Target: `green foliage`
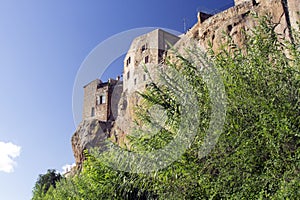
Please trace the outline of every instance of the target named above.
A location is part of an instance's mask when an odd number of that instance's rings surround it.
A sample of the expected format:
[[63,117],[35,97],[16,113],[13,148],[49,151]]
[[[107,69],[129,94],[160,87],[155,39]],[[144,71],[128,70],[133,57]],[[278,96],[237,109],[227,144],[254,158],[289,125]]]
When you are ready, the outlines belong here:
[[[214,149],[205,158],[198,155],[210,120],[211,108],[211,102],[205,82],[195,66],[186,57],[178,56],[179,62],[169,63],[170,67],[177,69],[192,87],[198,99],[197,105],[200,109],[193,111],[200,116],[200,123],[193,143],[187,151],[181,157],[166,168],[146,174],[139,174],[117,171],[109,167],[96,154],[88,155],[81,173],[71,178],[63,179],[45,193],[34,192],[34,199],[153,199],[297,199],[300,195],[300,71],[300,36],[294,31],[294,42],[280,40],[274,30],[276,25],[267,17],[262,17],[259,24],[254,28],[251,34],[245,34],[245,45],[241,47],[236,46],[230,38],[217,53],[210,50],[210,57],[223,79],[227,97],[227,105],[226,122],[221,135]],[[138,125],[152,124],[149,109],[154,105],[158,105],[165,109],[168,117],[165,123],[166,127],[155,134],[150,134],[137,131],[130,137],[133,151],[137,152],[146,151],[152,151],[164,147],[176,136],[180,121],[181,108],[169,87],[173,87],[176,82],[172,79],[163,74],[168,83],[163,86],[154,82],[150,84],[145,92],[141,94],[144,99],[143,107],[136,111],[139,118]],[[40,191],[39,183],[33,191]]]
[[[299,135],[300,130],[299,105],[300,96],[299,51],[294,48],[298,45],[289,43],[283,44],[279,41],[277,35],[274,31],[275,26],[268,17],[263,17],[259,25],[255,29],[252,34],[247,36],[247,41],[244,49],[231,49],[231,53],[224,49],[221,53],[212,56],[224,79],[228,100],[227,122],[224,133],[220,139],[218,145],[210,156],[213,163],[212,167],[218,170],[218,176],[211,179],[218,184],[216,190],[219,197],[233,198],[275,198],[277,193],[281,190],[280,185],[292,181],[298,182],[298,184],[289,184],[295,187],[299,187]],[[296,192],[292,195],[299,196]],[[232,44],[229,39],[228,44]]]
[[53,169],[49,169],[46,174],[41,174],[36,182],[35,186],[33,190],[34,200],[42,199],[43,196],[52,188],[56,188],[56,184],[62,179],[62,176],[54,170]]
[[36,192],[33,193],[33,200],[41,200],[39,199],[48,200],[85,200],[112,199],[116,200],[120,199],[138,199],[136,200],[150,199],[155,196],[145,191],[138,190],[137,185],[134,181],[136,175],[129,175],[129,173],[121,172],[116,171],[108,167],[103,163],[93,156],[86,153],[87,160],[84,163],[83,169],[80,174],[75,175],[74,177],[62,179],[59,183],[57,183],[55,188],[51,186],[47,193],[43,193],[39,194]]

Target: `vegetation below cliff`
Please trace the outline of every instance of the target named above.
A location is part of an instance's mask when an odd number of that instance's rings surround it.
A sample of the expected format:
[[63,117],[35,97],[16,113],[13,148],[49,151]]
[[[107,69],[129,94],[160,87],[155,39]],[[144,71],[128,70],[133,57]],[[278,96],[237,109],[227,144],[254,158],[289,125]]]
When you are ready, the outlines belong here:
[[[188,59],[179,56],[180,61],[169,65],[180,71],[195,91],[199,101],[194,103],[200,108],[194,112],[199,114],[201,121],[193,143],[189,149],[177,160],[166,168],[148,173],[134,173],[119,171],[107,166],[107,161],[95,153],[88,154],[81,173],[71,178],[62,179],[45,192],[39,181],[33,191],[33,199],[170,199],[297,199],[300,195],[300,38],[298,33],[294,33],[294,38],[293,42],[279,40],[279,36],[274,31],[275,26],[268,17],[263,17],[251,34],[245,34],[245,43],[242,47],[238,47],[228,38],[227,42],[218,53],[209,50],[210,58],[220,73],[225,87],[227,98],[227,109],[225,125],[216,145],[209,154],[204,157],[199,157],[199,150],[203,142],[204,135],[209,123],[209,115],[211,111],[210,100],[205,82],[197,72],[197,66],[192,66]],[[130,137],[132,146],[130,151],[137,152],[144,152],[163,147],[173,139],[178,129],[179,118],[181,109],[176,102],[172,93],[166,88],[153,83],[142,96],[145,100],[144,109],[154,104],[159,105],[165,109],[169,118],[168,129],[164,129],[151,137],[138,132]],[[148,123],[147,111],[139,110],[139,125]]]

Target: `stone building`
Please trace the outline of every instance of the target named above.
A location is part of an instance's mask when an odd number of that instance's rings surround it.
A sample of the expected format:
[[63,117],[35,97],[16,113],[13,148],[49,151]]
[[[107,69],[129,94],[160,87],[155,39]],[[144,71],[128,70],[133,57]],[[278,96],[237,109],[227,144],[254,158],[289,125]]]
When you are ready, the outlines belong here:
[[[217,50],[224,41],[224,31],[228,33],[237,44],[243,44],[242,32],[250,30],[256,23],[250,14],[250,10],[262,14],[269,13],[275,22],[279,22],[275,30],[285,38],[291,38],[291,26],[297,30],[296,21],[300,19],[296,12],[300,10],[300,0],[234,0],[235,6],[228,9],[220,13],[213,14],[209,14],[202,12],[198,12],[198,23],[193,26],[188,32],[179,37],[160,29],[155,30],[140,36],[133,40],[124,60],[123,77],[123,82],[111,79],[104,83],[99,80],[95,80],[84,87],[84,98],[83,119],[97,118],[101,121],[113,120],[117,116],[118,102],[124,92],[122,99],[126,102],[124,107],[132,108],[131,104],[136,104],[131,101],[136,91],[143,91],[149,80],[148,74],[155,79],[155,71],[164,61],[170,51],[168,51],[173,44],[177,50],[178,49],[187,45],[189,40],[194,39],[198,42],[199,47],[203,47],[203,49],[207,49],[210,43],[212,46],[213,50]],[[150,72],[146,74],[145,69]],[[112,98],[113,92],[116,96]]]
[[144,89],[149,77],[146,74],[144,66],[146,66],[150,73],[153,72],[154,68],[164,61],[168,49],[177,42],[180,38],[172,34],[157,28],[156,30],[138,37],[134,39],[124,61],[123,82],[118,77],[116,81],[110,78],[108,82],[102,82],[101,80],[97,79],[84,86],[83,120],[92,119],[94,118],[104,122],[110,121],[114,121],[118,114],[118,103],[121,97],[123,91],[127,91],[129,94],[135,91]]
[[[139,37],[134,40],[125,58],[124,63],[123,83],[112,79],[105,83],[97,79],[88,84],[84,88],[83,122],[78,127],[72,138],[72,146],[77,166],[79,169],[84,158],[83,150],[95,147],[100,147],[103,141],[108,137],[114,136],[117,143],[121,146],[126,142],[126,135],[131,133],[130,127],[134,113],[133,105],[139,100],[134,96],[134,91],[138,90],[142,90],[149,79],[144,71],[143,65],[152,65],[147,66],[151,75],[151,67],[157,67],[159,63],[163,62],[167,53],[170,53],[168,43],[174,44],[175,48],[179,50],[188,47],[189,41],[196,42],[198,46],[206,51],[210,45],[214,51],[218,51],[221,44],[224,43],[224,32],[230,36],[236,44],[243,44],[243,32],[250,32],[258,24],[251,14],[256,12],[260,16],[268,14],[272,17],[272,21],[276,24],[275,30],[282,39],[293,39],[293,29],[299,30],[296,22],[300,20],[300,0],[234,0],[235,6],[227,9],[219,13],[210,14],[198,12],[198,22],[188,31],[179,38],[162,30],[155,30]],[[121,116],[116,119],[117,115]]]
[[180,38],[177,36],[165,31],[160,29],[156,29],[156,30],[140,36],[134,39],[126,56],[125,55],[124,64],[123,80],[124,82],[124,91],[127,90],[129,94],[135,91],[139,90],[143,90],[146,84],[149,77],[145,71],[145,66],[151,76],[155,68],[157,68],[159,64],[163,63],[168,51]]
[[123,89],[123,84],[119,77],[115,80],[110,78],[107,82],[102,82],[101,80],[97,79],[84,86],[84,96],[83,115],[83,119],[91,119],[95,118],[99,120],[104,122],[115,119],[117,115],[117,108],[119,99]]

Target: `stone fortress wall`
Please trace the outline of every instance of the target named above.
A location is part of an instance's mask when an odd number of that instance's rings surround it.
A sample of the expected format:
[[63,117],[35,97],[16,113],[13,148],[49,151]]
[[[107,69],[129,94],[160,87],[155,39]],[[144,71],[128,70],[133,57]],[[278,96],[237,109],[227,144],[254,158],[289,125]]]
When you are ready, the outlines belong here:
[[124,60],[124,68],[123,79],[124,91],[127,90],[129,94],[139,90],[143,90],[149,79],[148,75],[145,71],[145,66],[151,76],[153,71],[158,65],[164,61],[166,54],[170,47],[169,45],[174,45],[180,38],[172,34],[160,29],[156,29],[156,30],[138,37],[134,39],[126,56]]
[[118,114],[118,103],[124,90],[127,93],[126,98],[130,98],[133,93],[137,91],[143,91],[150,79],[145,71],[145,66],[150,74],[157,68],[158,64],[162,63],[170,46],[174,45],[180,38],[172,34],[160,29],[156,29],[156,30],[135,38],[124,60],[124,64],[123,81],[120,81],[120,78],[115,79],[109,79],[108,82],[103,82],[98,79],[91,82],[84,87],[83,119],[86,120],[95,118],[104,122],[111,120],[115,120]]
[[[291,26],[297,29],[296,22],[300,20],[298,12],[300,9],[300,0],[235,0],[235,6],[214,15],[198,12],[198,22],[186,33],[180,37],[177,36],[160,29],[157,29],[134,39],[124,60],[123,83],[118,83],[118,92],[127,92],[127,99],[133,93],[137,91],[143,91],[146,85],[149,81],[149,77],[145,71],[145,66],[151,76],[155,76],[154,72],[157,67],[164,62],[171,44],[176,46],[174,48],[185,47],[190,40],[196,40],[199,46],[207,49],[210,43],[212,46],[213,50],[217,50],[224,41],[224,32],[228,33],[237,44],[243,44],[242,31],[249,31],[257,24],[250,12],[255,12],[261,15],[269,14],[272,17],[273,21],[278,23],[275,30],[284,38],[292,39]],[[114,94],[118,96],[116,99],[112,98],[113,87],[117,82],[111,78],[108,82],[104,83],[99,80],[93,81],[84,87],[84,94],[83,119],[87,119],[95,117],[102,121],[109,121],[112,108],[116,112],[117,108],[111,106],[111,99],[115,99],[113,105],[118,107],[115,102],[122,96],[117,94],[117,90]]]
[[242,32],[244,31],[249,32],[258,23],[253,17],[251,13],[257,13],[260,17],[267,14],[272,17],[273,22],[277,23],[275,31],[280,34],[282,38],[290,39],[291,35],[291,27],[297,30],[298,28],[296,22],[300,20],[299,14],[296,13],[300,11],[300,0],[235,0],[235,6],[207,18],[201,17],[201,13],[198,13],[198,21],[181,39],[176,45],[176,47],[185,46],[192,39],[197,40],[199,46],[200,46],[207,50],[210,42],[214,51],[218,50],[221,44],[225,42],[224,36],[224,32],[230,35],[235,43],[240,45],[243,44],[243,39]]
[[84,93],[83,116],[83,120],[87,120],[96,118],[97,119],[104,122],[111,120],[113,121],[117,116],[117,109],[119,100],[123,90],[123,83],[118,76],[116,80],[110,79],[106,82],[102,82],[101,80],[97,79],[84,86]]
[[169,48],[166,44],[166,41],[175,44],[174,48],[186,48],[190,41],[195,41],[200,48],[207,49],[210,42],[214,51],[217,50],[224,41],[224,32],[230,35],[237,44],[243,44],[242,31],[250,31],[258,22],[251,16],[251,12],[257,13],[261,16],[269,14],[277,25],[275,29],[282,39],[293,39],[293,29],[298,29],[296,22],[300,20],[299,14],[296,13],[300,11],[300,0],[235,0],[235,6],[214,15],[198,12],[198,22],[186,33],[178,37],[159,29],[139,37],[134,40],[124,60],[124,66],[123,81],[110,79],[109,81],[104,83],[97,79],[84,86],[83,122],[78,127],[72,138],[72,146],[77,165],[78,167],[84,158],[82,150],[97,146],[101,146],[101,141],[108,137],[114,136],[115,140],[119,145],[126,142],[126,134],[130,134],[130,128],[134,112],[134,105],[137,105],[139,99],[134,91],[143,90],[149,79],[145,75],[143,65],[146,64],[151,75],[154,67],[163,62]]
[[96,100],[96,93],[98,85],[102,82],[98,79],[95,80],[84,86],[84,97],[83,112],[82,116],[83,120],[85,120],[89,119],[93,116],[92,114],[92,110],[96,111],[95,110]]
[[[115,92],[116,98],[112,98],[113,87],[117,83],[112,79],[105,83],[100,80],[95,80],[84,87],[84,96],[83,119],[89,119],[95,117],[102,121],[108,121],[113,110],[117,114],[118,106],[116,102],[121,98],[121,94],[116,94],[119,92],[126,92],[126,98],[130,98],[131,94],[137,91],[143,91],[146,85],[149,81],[149,77],[145,71],[145,66],[149,72],[150,76],[155,76],[154,72],[157,67],[164,62],[171,45],[175,45],[175,48],[186,47],[191,40],[197,41],[198,45],[204,49],[208,49],[209,43],[212,45],[213,50],[217,50],[224,41],[224,32],[229,34],[238,45],[243,43],[242,31],[250,31],[256,24],[255,19],[251,16],[251,12],[255,12],[261,15],[269,14],[272,17],[273,21],[278,23],[275,30],[284,38],[292,39],[291,32],[291,26],[297,29],[296,22],[300,20],[298,12],[300,9],[300,0],[235,0],[235,6],[214,15],[198,12],[198,22],[186,33],[179,37],[160,29],[157,29],[134,39],[125,57],[124,61],[123,82],[118,83],[118,90]],[[112,99],[115,103],[110,103]]]

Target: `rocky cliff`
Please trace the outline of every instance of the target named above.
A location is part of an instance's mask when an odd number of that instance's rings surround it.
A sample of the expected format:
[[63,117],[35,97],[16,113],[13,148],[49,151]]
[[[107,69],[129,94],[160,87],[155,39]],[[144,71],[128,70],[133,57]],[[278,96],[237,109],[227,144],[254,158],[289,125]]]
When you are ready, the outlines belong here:
[[199,45],[207,49],[210,42],[214,51],[217,50],[224,41],[224,33],[229,34],[237,45],[243,43],[242,31],[250,31],[257,24],[257,20],[251,14],[255,13],[259,16],[263,16],[267,14],[272,17],[273,22],[277,24],[275,31],[283,37],[281,38],[292,39],[292,28],[298,29],[296,22],[300,20],[300,16],[298,13],[300,10],[300,0],[246,0],[242,1],[239,1],[239,4],[224,11],[208,18],[203,21],[198,13],[198,23],[193,26],[182,38],[178,43],[176,47],[184,46],[191,39],[196,39]]
[[[195,39],[200,47],[207,49],[210,42],[213,49],[217,50],[224,41],[224,32],[230,35],[237,44],[242,44],[243,42],[242,31],[250,31],[257,23],[256,19],[250,13],[256,13],[260,16],[269,14],[277,25],[275,30],[283,38],[293,40],[292,29],[293,28],[297,29],[296,22],[300,20],[299,14],[296,13],[300,11],[300,0],[247,0],[241,1],[235,6],[215,15],[211,16],[198,14],[198,23],[193,26],[187,33],[182,36],[180,40],[176,43],[175,47],[181,48],[187,45],[189,41]],[[84,121],[79,125],[72,138],[72,145],[77,166],[80,167],[84,159],[83,150],[101,146],[101,145],[105,139],[109,138],[120,145],[128,145],[125,137],[130,131],[129,127],[132,125],[132,119],[134,107],[140,99],[134,95],[129,98],[126,90],[123,90],[118,107],[118,116],[115,122],[101,122],[97,120],[92,120]]]
[[71,139],[72,147],[74,155],[77,168],[80,168],[84,159],[84,153],[83,155],[84,150],[88,150],[93,147],[101,147],[105,140],[110,137],[110,132],[113,125],[113,122],[102,122],[96,119],[93,119],[89,120],[85,120],[81,122]]

